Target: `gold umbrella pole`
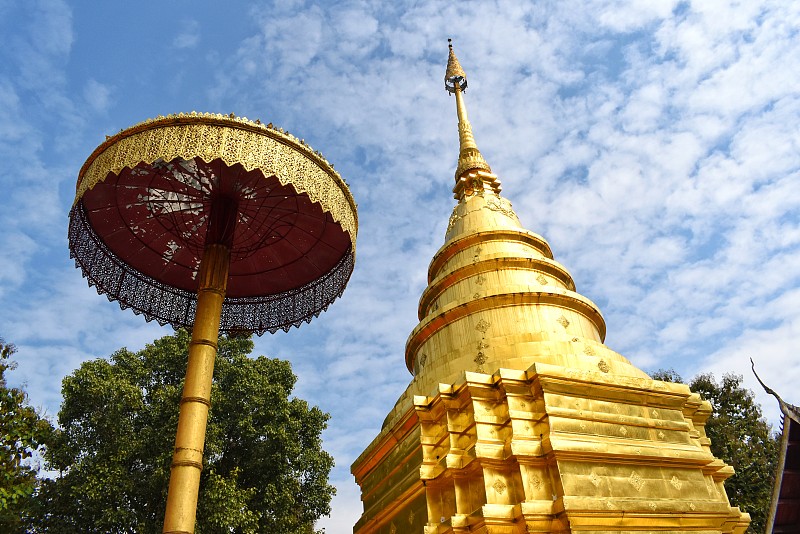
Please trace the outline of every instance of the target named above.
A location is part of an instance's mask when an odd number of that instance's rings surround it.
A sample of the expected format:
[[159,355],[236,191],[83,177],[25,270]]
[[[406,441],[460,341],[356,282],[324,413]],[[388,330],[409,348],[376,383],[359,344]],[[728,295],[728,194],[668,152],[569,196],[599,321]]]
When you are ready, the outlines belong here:
[[164,524],[162,532],[172,534],[192,534],[194,530],[201,472],[203,467],[203,449],[209,410],[214,365],[217,349],[221,312],[226,290],[230,260],[230,246],[236,219],[235,205],[227,202],[215,202],[212,206],[207,241],[199,271],[197,308],[189,350],[186,378],[182,395],[167,500]]

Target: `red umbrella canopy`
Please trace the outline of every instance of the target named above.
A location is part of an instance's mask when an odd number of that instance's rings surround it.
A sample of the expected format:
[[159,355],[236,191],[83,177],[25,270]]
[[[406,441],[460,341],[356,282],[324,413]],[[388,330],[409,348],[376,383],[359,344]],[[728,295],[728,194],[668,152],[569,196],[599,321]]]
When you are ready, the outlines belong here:
[[206,114],[191,114],[160,118],[137,125],[108,139],[89,158],[79,174],[77,198],[70,214],[70,248],[77,265],[98,292],[161,323],[187,327],[193,324],[199,263],[208,240],[213,205],[226,205],[231,262],[226,296],[220,331],[272,332],[312,320],[342,293],[353,269],[357,223],[356,208],[346,184],[326,161],[301,141],[281,131],[242,119]]

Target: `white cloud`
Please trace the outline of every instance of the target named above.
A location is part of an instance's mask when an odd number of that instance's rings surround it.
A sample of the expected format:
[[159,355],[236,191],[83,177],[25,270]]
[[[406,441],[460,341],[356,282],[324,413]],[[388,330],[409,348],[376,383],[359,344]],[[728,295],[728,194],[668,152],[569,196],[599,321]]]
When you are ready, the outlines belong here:
[[102,113],[108,110],[111,103],[111,88],[93,79],[89,79],[84,86],[84,98],[89,106],[97,113]]
[[172,42],[172,46],[178,49],[193,49],[197,47],[200,41],[200,25],[198,21],[193,19],[187,19],[181,25],[181,30],[174,38]]
[[26,280],[26,271],[25,266],[35,252],[37,248],[36,242],[30,237],[23,233],[16,231],[5,231],[0,239],[0,247],[4,251],[0,258],[0,298],[11,288],[20,286]]
[[656,2],[650,2],[646,0],[629,0],[631,1],[614,2],[608,7],[605,2],[597,3],[598,14],[597,18],[601,25],[614,32],[621,32],[640,31],[655,21],[660,21],[670,16],[674,7],[678,4],[677,0]]

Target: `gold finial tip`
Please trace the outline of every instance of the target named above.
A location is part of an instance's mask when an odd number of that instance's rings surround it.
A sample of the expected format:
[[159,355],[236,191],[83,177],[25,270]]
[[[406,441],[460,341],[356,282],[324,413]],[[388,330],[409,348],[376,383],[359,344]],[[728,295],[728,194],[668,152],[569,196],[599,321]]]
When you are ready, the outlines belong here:
[[452,94],[456,92],[457,88],[461,91],[465,91],[467,87],[467,81],[466,76],[455,55],[452,45],[452,39],[448,38],[449,54],[446,73],[444,78],[445,82],[445,87],[448,92]]

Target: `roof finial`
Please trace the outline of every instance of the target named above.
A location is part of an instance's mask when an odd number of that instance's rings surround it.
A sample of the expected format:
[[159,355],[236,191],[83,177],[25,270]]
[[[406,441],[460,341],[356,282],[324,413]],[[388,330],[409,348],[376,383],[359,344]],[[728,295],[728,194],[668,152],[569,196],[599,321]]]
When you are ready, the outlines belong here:
[[778,400],[781,412],[798,423],[800,423],[800,411],[797,407],[787,403],[773,390],[764,383],[756,372],[754,363],[752,358],[750,358],[752,371],[758,381],[767,393],[773,396]]
[[483,171],[491,174],[491,169],[478,149],[473,136],[462,94],[467,89],[467,81],[466,76],[455,55],[452,45],[452,40],[448,38],[449,48],[449,54],[447,68],[444,80],[446,90],[456,97],[457,112],[459,121],[458,125],[460,145],[459,158],[455,178],[458,183],[462,176],[471,171]]
[[456,92],[457,85],[461,91],[465,91],[467,87],[467,82],[466,75],[460,65],[453,50],[452,39],[448,38],[449,54],[447,68],[445,78],[445,87],[448,92],[452,94]]

